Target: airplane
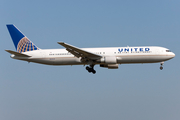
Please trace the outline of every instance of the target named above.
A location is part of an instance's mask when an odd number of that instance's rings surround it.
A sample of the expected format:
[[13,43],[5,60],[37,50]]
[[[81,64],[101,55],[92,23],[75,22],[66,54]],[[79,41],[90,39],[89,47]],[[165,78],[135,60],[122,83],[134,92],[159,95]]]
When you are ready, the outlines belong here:
[[11,58],[24,61],[37,63],[49,65],[82,65],[86,66],[86,70],[90,73],[91,73],[95,74],[94,65],[98,65],[105,68],[112,69],[118,69],[120,63],[121,64],[142,63],[156,63],[160,62],[160,68],[162,71],[164,62],[165,61],[169,60],[175,57],[175,54],[168,49],[163,47],[153,46],[148,46],[128,47],[130,46],[124,47],[113,47],[91,48],[79,48],[63,42],[57,42],[57,43],[62,46],[66,48],[64,49],[41,49],[38,47],[27,38],[15,25],[11,24],[6,24],[7,27],[11,37],[16,49],[16,51],[8,50],[4,50],[12,54]]

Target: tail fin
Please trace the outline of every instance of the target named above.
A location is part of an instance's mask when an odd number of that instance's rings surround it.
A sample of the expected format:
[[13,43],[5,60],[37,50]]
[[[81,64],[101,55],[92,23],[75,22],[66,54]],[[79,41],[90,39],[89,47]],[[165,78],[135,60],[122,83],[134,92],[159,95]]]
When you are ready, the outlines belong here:
[[9,32],[14,43],[16,49],[18,53],[29,51],[38,50],[39,48],[35,45],[24,35],[23,34],[19,29],[12,24],[8,25],[7,24],[8,31],[9,29]]

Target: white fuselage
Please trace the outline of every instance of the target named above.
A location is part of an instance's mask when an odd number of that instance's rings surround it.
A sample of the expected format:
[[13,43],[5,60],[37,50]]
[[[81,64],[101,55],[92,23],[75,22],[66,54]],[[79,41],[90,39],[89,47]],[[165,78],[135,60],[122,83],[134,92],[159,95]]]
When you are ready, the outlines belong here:
[[[94,61],[94,64],[104,64],[104,62],[106,58],[111,57],[115,57],[116,59],[116,64],[120,64],[137,63],[151,63],[162,62],[170,59],[174,57],[175,55],[174,53],[169,51],[168,49],[163,47],[149,46],[145,46],[141,47],[117,47],[97,48],[82,48],[82,50],[83,50],[103,56],[100,60],[98,60]],[[13,55],[11,55],[12,58],[26,61],[50,65],[79,65],[90,64],[86,62],[82,62],[80,56],[79,58],[70,53],[65,49],[39,49],[41,50],[30,51],[22,53],[30,56],[32,57],[20,57]]]

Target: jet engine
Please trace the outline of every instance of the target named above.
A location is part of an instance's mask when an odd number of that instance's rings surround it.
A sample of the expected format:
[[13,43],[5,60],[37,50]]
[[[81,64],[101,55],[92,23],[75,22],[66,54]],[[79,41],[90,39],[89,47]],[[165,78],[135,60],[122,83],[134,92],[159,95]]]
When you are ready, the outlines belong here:
[[100,67],[104,67],[110,69],[118,69],[118,64],[100,64]]
[[100,62],[102,63],[109,64],[116,64],[117,62],[117,58],[114,56],[107,56],[102,58],[101,58]]

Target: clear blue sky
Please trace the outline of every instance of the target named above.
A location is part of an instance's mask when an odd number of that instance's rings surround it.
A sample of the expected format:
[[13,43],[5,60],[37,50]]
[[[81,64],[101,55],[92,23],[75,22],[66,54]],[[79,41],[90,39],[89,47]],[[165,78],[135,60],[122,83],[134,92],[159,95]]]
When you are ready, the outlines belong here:
[[[149,1],[143,0],[128,0],[124,1],[116,0],[53,0],[49,1],[39,0],[34,1],[16,0],[0,0],[0,53],[1,57],[0,68],[0,119],[3,120],[61,120],[150,120],[180,120],[180,67],[179,63],[180,59],[180,0],[153,0]],[[52,48],[64,48],[56,43],[60,40],[78,47],[97,47],[137,46],[160,46],[168,48],[176,54],[175,58],[169,61],[165,62],[163,71],[159,71],[160,63],[150,64],[142,64],[120,65],[118,70],[110,70],[96,66],[97,74],[93,75],[88,73],[83,66],[49,66],[10,59],[10,54],[4,51],[6,49],[15,50],[14,46],[5,24],[14,24],[32,41],[41,49]]]

